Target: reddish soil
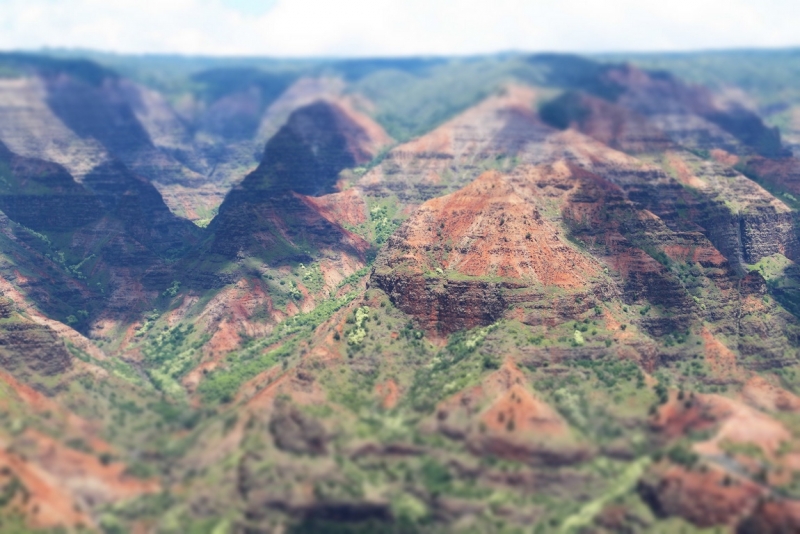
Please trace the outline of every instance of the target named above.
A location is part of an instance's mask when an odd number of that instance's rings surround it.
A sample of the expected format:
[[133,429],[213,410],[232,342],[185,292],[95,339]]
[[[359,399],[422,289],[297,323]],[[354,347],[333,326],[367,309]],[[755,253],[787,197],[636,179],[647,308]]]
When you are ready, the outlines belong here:
[[5,485],[15,478],[20,482],[24,489],[9,503],[9,508],[21,512],[27,519],[30,526],[36,528],[94,526],[93,522],[86,511],[80,509],[74,501],[70,491],[62,486],[39,467],[24,460],[19,456],[0,449],[0,484]]
[[381,402],[381,406],[385,409],[390,409],[394,408],[399,400],[400,394],[399,386],[397,384],[393,379],[389,379],[386,381],[376,385],[375,390],[376,395],[378,396]]
[[800,412],[800,398],[792,393],[778,386],[771,384],[764,378],[760,376],[752,376],[745,384],[741,392],[741,397],[749,404],[760,409],[768,411],[777,411]]
[[52,399],[37,391],[26,384],[20,382],[11,375],[3,371],[0,371],[0,380],[9,386],[10,388],[23,403],[32,408],[37,412],[42,413],[46,411],[52,411],[57,413],[65,410]]
[[[48,417],[58,421],[62,421],[66,425],[66,429],[85,441],[97,452],[108,452],[112,450],[111,446],[97,436],[100,429],[98,424],[90,422],[76,415],[61,405],[54,399],[43,394],[29,386],[17,380],[9,374],[0,370],[0,380],[8,386],[22,404],[37,414],[43,415],[47,413]],[[3,399],[0,403],[0,407],[7,406],[9,400]]]
[[207,359],[194,369],[188,373],[182,382],[190,391],[193,391],[201,381],[204,374],[215,369],[229,351],[234,350],[240,344],[240,337],[238,331],[229,320],[225,319],[220,322],[216,330],[209,341],[203,348],[203,352],[207,355]]
[[704,247],[691,247],[679,245],[668,245],[662,248],[666,254],[673,260],[681,262],[687,262],[700,263],[705,266],[722,267],[727,263],[727,260],[717,249],[710,246]]
[[[513,187],[498,172],[487,172],[469,185],[453,194],[431,200],[422,205],[405,227],[405,243],[415,251],[413,261],[426,271],[438,267],[471,276],[484,276],[489,275],[512,278],[529,278],[544,284],[565,288],[577,288],[585,286],[590,278],[600,272],[599,264],[580,253],[567,243],[560,229],[542,218],[534,207],[514,191]],[[426,257],[429,245],[443,239],[453,248],[447,255],[440,251],[439,265],[429,265]]]
[[758,446],[768,458],[775,458],[778,451],[783,443],[791,440],[791,434],[781,423],[770,417],[749,407],[732,400],[726,399],[722,403],[731,409],[731,415],[725,419],[718,431],[710,440],[696,445],[694,449],[704,454],[720,454],[722,450],[720,446],[723,442],[728,442],[745,444],[749,443]]
[[339,362],[342,357],[336,350],[331,348],[334,346],[333,334],[330,334],[324,345],[317,345],[313,347],[305,358],[307,362],[313,362],[313,365],[329,365],[335,362]]
[[675,465],[661,465],[655,467],[640,486],[640,490],[650,504],[662,515],[679,516],[700,527],[709,527],[717,525],[735,525],[753,510],[765,493],[764,489],[749,480],[732,476],[721,469],[705,466],[691,470]]
[[733,154],[731,154],[722,149],[716,148],[710,151],[710,154],[713,159],[719,163],[731,167],[735,166],[739,161],[739,157]]
[[755,314],[762,313],[767,311],[767,307],[764,302],[762,297],[755,295],[746,295],[742,300],[742,304],[741,304],[743,313],[750,314]]
[[674,170],[678,181],[684,185],[699,189],[706,189],[709,185],[704,181],[697,177],[683,159],[676,152],[668,152],[665,154],[667,164]]
[[319,214],[332,223],[339,225],[345,223],[354,226],[365,222],[368,220],[366,203],[357,189],[352,188],[340,193],[336,193],[317,197],[299,196],[305,203],[317,211]]
[[705,359],[714,374],[718,376],[744,378],[744,372],[738,367],[735,354],[723,344],[704,326],[701,333],[704,342],[705,350]]
[[772,533],[787,534],[800,532],[800,501],[793,501],[782,499],[772,499],[762,501],[750,516],[741,523],[737,530],[737,534],[751,534]]
[[515,384],[507,391],[499,396],[494,402],[482,415],[480,419],[488,432],[498,433],[509,432],[515,432],[519,435],[528,432],[553,436],[562,436],[568,433],[568,427],[558,413],[548,405],[532,395],[530,391],[520,384]]
[[634,153],[662,151],[674,145],[666,135],[651,124],[648,119],[630,110],[603,99],[586,95],[582,95],[578,104],[583,110],[583,117],[577,121],[573,122],[570,126],[613,148]]
[[477,415],[482,406],[489,400],[502,394],[515,385],[526,383],[525,376],[516,366],[512,360],[507,360],[499,370],[489,375],[479,384],[458,393],[441,402],[437,409],[437,424],[440,430],[447,434],[464,436],[472,425],[472,421]]
[[653,428],[667,438],[678,438],[692,431],[715,430],[714,434],[709,440],[696,444],[694,448],[699,453],[709,455],[720,455],[724,453],[721,443],[726,442],[757,445],[768,458],[774,458],[782,443],[791,440],[791,434],[781,423],[763,413],[735,400],[718,395],[694,394],[686,394],[682,400],[673,394],[665,405],[661,406],[651,421]]
[[140,480],[125,475],[126,465],[118,462],[104,464],[98,456],[70,448],[39,432],[28,430],[16,441],[11,449],[0,450],[0,474],[4,466],[9,474],[18,478],[24,487],[27,498],[22,500],[23,509],[33,526],[60,526],[93,525],[87,511],[99,503],[106,503],[160,490],[160,484],[154,480]]
[[479,455],[490,453],[501,457],[534,463],[550,463],[555,464],[570,463],[586,457],[589,451],[574,444],[568,425],[554,409],[538,398],[530,391],[524,375],[509,358],[500,369],[489,375],[480,383],[443,401],[437,408],[435,425],[439,431],[452,438],[465,439],[470,450]]

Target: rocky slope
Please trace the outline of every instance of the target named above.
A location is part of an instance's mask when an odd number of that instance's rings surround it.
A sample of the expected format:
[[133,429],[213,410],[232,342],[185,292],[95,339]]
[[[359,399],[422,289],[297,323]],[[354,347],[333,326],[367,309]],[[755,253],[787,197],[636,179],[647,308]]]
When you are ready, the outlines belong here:
[[240,254],[265,257],[266,261],[277,262],[293,257],[309,257],[313,250],[338,251],[354,257],[363,256],[368,244],[342,227],[337,220],[320,212],[317,204],[304,198],[334,193],[340,171],[368,162],[390,140],[380,127],[365,116],[342,108],[331,102],[319,101],[295,111],[284,125],[267,144],[261,164],[229,193],[209,229],[214,235],[210,248],[211,253],[233,258]]
[[[84,329],[108,313],[109,317],[125,315],[151,298],[147,293],[157,292],[171,281],[165,269],[167,258],[173,258],[198,240],[199,229],[187,221],[179,219],[170,212],[153,186],[143,179],[134,175],[121,164],[113,162],[98,166],[79,183],[61,165],[16,155],[0,144],[0,176],[4,182],[0,208],[5,213],[4,232],[13,243],[3,250],[7,257],[5,270],[40,306],[63,321],[69,316]],[[25,251],[15,252],[21,246]]]
[[[602,283],[602,266],[570,244],[564,231],[542,214],[548,206],[520,193],[497,172],[489,171],[461,190],[426,202],[395,233],[376,262],[370,281],[388,294],[400,309],[418,318],[425,329],[444,334],[494,323],[513,307],[524,314],[525,305],[536,307],[536,322],[558,321],[575,315],[611,297],[612,291],[608,283]],[[550,179],[547,173],[569,172],[563,164],[560,169],[545,169],[541,181]],[[551,310],[544,309],[538,303],[545,299],[550,302]]]

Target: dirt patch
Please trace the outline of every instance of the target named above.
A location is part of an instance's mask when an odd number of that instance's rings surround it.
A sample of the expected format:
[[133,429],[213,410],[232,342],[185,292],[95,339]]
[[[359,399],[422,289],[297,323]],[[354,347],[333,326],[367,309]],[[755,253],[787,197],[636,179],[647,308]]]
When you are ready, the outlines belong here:
[[357,189],[352,188],[342,192],[316,197],[303,196],[299,197],[308,205],[314,209],[323,217],[334,224],[340,225],[344,223],[354,226],[364,223],[368,220],[366,203]]
[[68,489],[59,486],[57,482],[39,467],[24,460],[19,456],[0,449],[0,486],[7,488],[18,483],[18,489],[5,510],[9,511],[14,510],[25,516],[30,526],[36,528],[94,526],[88,512],[79,508]]
[[692,431],[714,431],[712,438],[694,445],[694,450],[700,454],[716,456],[724,454],[724,449],[721,445],[725,442],[756,445],[769,458],[775,458],[782,443],[791,440],[791,434],[781,423],[765,414],[741,402],[718,395],[692,394],[682,396],[673,394],[665,405],[661,406],[651,421],[653,429],[670,439],[681,437]]
[[392,409],[397,405],[400,395],[399,387],[393,378],[376,385],[375,390],[376,395],[380,398],[381,405],[385,409]]
[[800,501],[792,501],[785,499],[772,499],[762,501],[752,514],[740,524],[737,530],[737,534],[749,534],[776,533],[785,534],[800,532]]
[[[565,288],[581,287],[599,271],[599,265],[575,250],[560,237],[561,231],[537,215],[536,209],[516,193],[513,188],[498,172],[488,172],[468,186],[454,194],[434,199],[423,204],[405,227],[405,241],[412,250],[426,248],[430,243],[439,241],[441,236],[452,242],[452,251],[442,257],[438,267],[470,276],[492,275],[515,278],[532,278],[544,284]],[[425,265],[425,257],[419,256],[418,261]]]
[[779,387],[769,383],[766,379],[760,376],[754,376],[746,382],[741,392],[742,399],[749,404],[760,409],[768,411],[777,411],[800,412],[800,397],[797,396]]
[[577,462],[589,455],[589,449],[576,443],[567,424],[555,410],[531,392],[524,375],[509,358],[501,368],[489,375],[479,384],[453,396],[441,403],[436,412],[434,425],[436,429],[452,439],[465,439],[468,449],[478,455],[490,454],[527,463],[557,465]]
[[736,165],[739,161],[739,157],[726,151],[722,149],[715,148],[710,151],[711,157],[717,162],[727,166],[732,167]]
[[4,443],[0,455],[0,472],[17,478],[24,489],[21,505],[32,525],[45,527],[60,526],[94,525],[89,514],[98,505],[160,490],[160,484],[154,480],[141,480],[126,475],[127,466],[120,462],[104,462],[96,455],[70,448],[44,434],[29,429],[10,446]]
[[685,185],[698,189],[706,189],[709,185],[695,175],[687,164],[681,159],[679,155],[673,152],[666,152],[666,160],[668,164],[675,172],[678,181]]
[[515,384],[498,398],[494,402],[482,415],[480,420],[486,430],[493,433],[514,432],[521,434],[529,432],[550,436],[564,436],[568,431],[568,427],[558,413],[548,405],[532,395],[530,391],[520,384]]
[[239,334],[238,330],[228,319],[224,319],[219,324],[216,330],[208,342],[203,346],[203,351],[206,355],[205,361],[186,375],[182,382],[190,391],[194,390],[200,382],[205,374],[214,370],[228,353],[238,347],[241,340]]
[[705,327],[701,331],[705,349],[704,352],[706,362],[709,366],[714,374],[721,377],[744,379],[744,371],[740,369],[737,363],[735,354],[721,342]]

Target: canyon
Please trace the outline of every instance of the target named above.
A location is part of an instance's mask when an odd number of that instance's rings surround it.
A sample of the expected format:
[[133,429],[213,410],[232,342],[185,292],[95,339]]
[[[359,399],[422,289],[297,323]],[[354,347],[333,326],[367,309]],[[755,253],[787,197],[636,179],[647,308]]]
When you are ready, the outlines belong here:
[[794,532],[800,524],[800,241],[800,165],[790,129],[772,126],[762,111],[724,91],[626,61],[548,54],[429,60],[197,60],[190,69],[179,57],[141,64],[123,56],[93,58],[0,53],[0,530],[11,532],[635,532]]

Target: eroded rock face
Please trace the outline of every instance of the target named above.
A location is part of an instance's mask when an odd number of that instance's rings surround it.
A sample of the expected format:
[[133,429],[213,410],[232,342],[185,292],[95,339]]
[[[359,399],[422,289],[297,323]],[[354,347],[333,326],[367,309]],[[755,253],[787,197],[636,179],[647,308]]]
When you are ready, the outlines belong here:
[[641,115],[649,117],[656,126],[682,145],[704,149],[723,148],[731,152],[756,152],[769,158],[787,154],[781,145],[778,129],[767,127],[758,115],[734,102],[726,102],[716,98],[707,88],[685,84],[679,79],[667,72],[647,72],[629,65],[608,69],[602,76],[619,88],[617,103]]
[[129,157],[139,151],[154,148],[146,132],[137,119],[131,107],[121,93],[120,78],[110,71],[98,73],[97,79],[89,80],[64,71],[44,74],[44,79],[47,89],[47,102],[50,108],[61,121],[81,138],[94,138],[104,145],[110,153]]
[[[191,223],[172,214],[155,188],[145,179],[134,174],[118,161],[101,164],[85,175],[81,184],[60,165],[17,155],[0,144],[0,175],[4,183],[0,190],[0,209],[4,212],[2,229],[8,240],[2,253],[25,257],[24,264],[36,274],[18,280],[28,295],[43,309],[63,320],[83,309],[81,329],[104,310],[111,309],[115,313],[129,313],[151,297],[149,290],[161,291],[175,278],[169,273],[165,257],[173,258],[184,252],[199,240],[201,230]],[[12,281],[20,276],[12,262],[5,262],[3,275]]]
[[46,376],[57,376],[71,369],[73,364],[71,355],[60,338],[49,328],[26,319],[14,311],[15,308],[8,298],[0,297],[5,321],[0,327],[0,365],[3,370],[19,376],[26,376],[31,379],[37,375]]
[[277,193],[261,191],[233,191],[228,196],[211,228],[214,233],[214,239],[211,250],[226,257],[233,257],[245,252],[261,257],[270,262],[279,262],[295,257],[307,262],[313,250],[334,250],[358,257],[370,246],[361,238],[349,232],[336,222],[324,217],[309,203],[304,202],[303,197],[290,192]]
[[573,91],[569,91],[543,106],[540,112],[543,120],[552,126],[562,129],[570,127],[578,130],[602,142],[612,148],[630,153],[644,153],[671,149],[675,145],[664,133],[647,120],[647,118],[621,106],[589,94]]
[[370,170],[359,182],[364,189],[378,195],[394,194],[404,203],[415,204],[453,191],[468,184],[494,164],[509,164],[516,159],[526,163],[543,163],[547,136],[555,131],[538,119],[533,107],[537,94],[530,88],[510,85],[500,93],[492,96],[455,117],[428,133],[392,149],[381,164]]
[[[761,154],[750,159],[753,175],[764,174],[767,181],[785,181],[793,166],[784,156],[777,131],[769,128],[753,113],[731,104],[719,102],[704,88],[687,86],[671,76],[649,73],[630,67],[609,69],[600,76],[619,89],[607,100],[579,92],[569,92],[542,107],[542,118],[556,127],[577,130],[610,147],[632,154],[665,155],[666,168],[674,175],[674,179],[653,168],[649,173],[631,162],[613,161],[604,156],[590,165],[591,169],[620,185],[634,203],[657,214],[673,229],[688,222],[696,225],[728,259],[736,269],[743,263],[751,264],[778,251],[795,258],[800,250],[794,228],[794,218],[784,203],[733,168],[739,158],[733,154]],[[704,160],[689,152],[685,148],[718,155]],[[702,195],[687,194],[686,186]]]
[[0,195],[0,208],[9,218],[35,230],[70,231],[97,221],[102,217],[102,207],[97,197],[83,186],[77,183],[69,173],[58,164],[17,156],[0,143],[0,175],[4,180],[4,186]]
[[[295,75],[266,73],[255,69],[213,69],[194,74],[192,82],[204,89],[173,104],[162,94],[89,61],[58,59],[26,54],[1,54],[0,61],[15,74],[0,81],[0,139],[19,155],[61,163],[79,182],[95,167],[115,160],[154,183],[174,212],[194,220],[207,218],[210,211],[218,207],[231,184],[240,182],[244,171],[257,167],[264,144],[286,120],[290,112],[321,97],[340,98],[341,87],[317,79],[291,88]],[[281,102],[275,102],[284,92],[289,93]]]
[[503,316],[509,306],[549,299],[554,302],[561,296],[583,297],[597,289],[600,294],[604,291],[598,281],[603,270],[599,263],[575,249],[566,239],[563,230],[545,218],[535,203],[525,198],[498,173],[488,172],[457,193],[428,201],[397,231],[377,260],[371,276],[371,283],[387,292],[398,307],[416,317],[428,329],[446,333],[491,323]]
[[158,253],[191,245],[200,233],[194,225],[173,215],[163,201],[157,190],[146,180],[134,174],[118,161],[99,165],[85,176],[82,183],[78,183],[61,165],[41,160],[19,156],[0,144],[0,175],[5,180],[0,196],[0,208],[11,219],[35,230],[69,232],[85,228],[98,223],[104,218],[119,221],[125,232],[145,246]]
[[[331,529],[420,518],[422,528],[490,530],[545,525],[591,529],[584,504],[620,491],[594,522],[612,532],[660,527],[638,519],[636,490],[660,517],[678,516],[701,526],[725,526],[743,531],[798,530],[794,503],[763,498],[786,487],[800,462],[790,431],[766,413],[778,410],[790,421],[800,402],[791,389],[800,330],[788,307],[798,289],[780,277],[795,268],[794,215],[785,203],[732,166],[750,155],[747,143],[770,142],[770,131],[739,111],[725,118],[708,94],[635,69],[599,67],[562,85],[576,90],[553,103],[565,107],[561,131],[546,124],[535,109],[536,91],[513,86],[391,152],[373,168],[340,172],[367,163],[388,140],[380,127],[348,106],[340,79],[323,103],[316,96],[329,90],[310,81],[299,84],[257,125],[267,94],[249,82],[193,106],[197,136],[210,135],[205,155],[230,136],[220,160],[235,168],[252,168],[254,135],[271,137],[260,166],[229,194],[216,220],[202,233],[173,218],[149,182],[109,155],[115,151],[140,157],[151,149],[136,120],[157,148],[169,146],[206,171],[214,166],[188,158],[186,132],[158,99],[118,80],[38,79],[38,91],[59,88],[61,101],[27,100],[43,125],[60,125],[53,143],[70,149],[34,147],[65,159],[95,156],[74,180],[65,167],[17,154],[32,132],[23,128],[1,159],[0,212],[0,286],[24,288],[16,305],[0,297],[0,371],[0,409],[7,401],[57,424],[59,402],[94,416],[91,434],[77,417],[68,416],[80,436],[109,432],[119,453],[157,467],[166,492],[176,497],[167,517],[260,532],[331,524]],[[42,441],[34,459],[4,451],[7,432],[0,427],[0,464],[27,467],[53,496],[54,524],[125,514],[133,529],[152,520],[114,502],[159,487],[144,483],[130,493],[114,492],[111,478],[126,477],[125,468],[94,442],[75,445],[93,452],[69,453],[63,435]],[[130,314],[104,331],[124,340],[100,344],[89,359],[57,338],[75,341],[68,326],[36,315],[22,304],[30,296],[49,314],[70,324],[96,312]],[[391,226],[409,216],[378,256],[365,293],[359,271],[379,244],[372,215],[391,206]],[[699,458],[692,469],[673,463],[671,445],[688,442]],[[773,256],[773,267],[742,276],[743,266]],[[722,453],[759,448],[758,462]],[[161,375],[175,379],[159,394],[148,387]],[[4,112],[10,85],[0,79],[0,118]],[[178,421],[163,408],[173,403],[192,420]],[[650,465],[642,446],[671,458]],[[8,438],[26,452],[36,440]],[[290,298],[279,289],[285,275],[293,284]],[[187,446],[178,450],[161,444],[174,438]],[[442,339],[453,332],[493,324],[489,327]],[[0,120],[0,140],[14,131]],[[53,251],[40,234],[59,238]],[[104,106],[85,113],[93,96]],[[104,121],[118,121],[120,132],[110,132]],[[751,379],[760,370],[773,386]],[[314,262],[308,286],[299,282]],[[37,496],[27,506],[48,509]],[[432,334],[422,337],[410,317]],[[645,464],[653,468],[635,485]]]
[[[163,106],[157,110],[158,102],[142,88],[107,69],[88,61],[62,60],[33,56],[4,54],[0,61],[20,71],[21,75],[0,81],[0,116],[7,127],[0,126],[0,139],[14,151],[24,156],[54,161],[62,165],[80,179],[94,167],[115,159],[149,179],[167,184],[197,185],[202,176],[177,160],[171,152],[155,145],[141,118],[154,130],[165,130],[164,114],[171,115]],[[160,113],[162,117],[159,127],[154,116]],[[172,130],[180,130],[172,116]],[[183,153],[180,158],[186,160],[195,159]]]

